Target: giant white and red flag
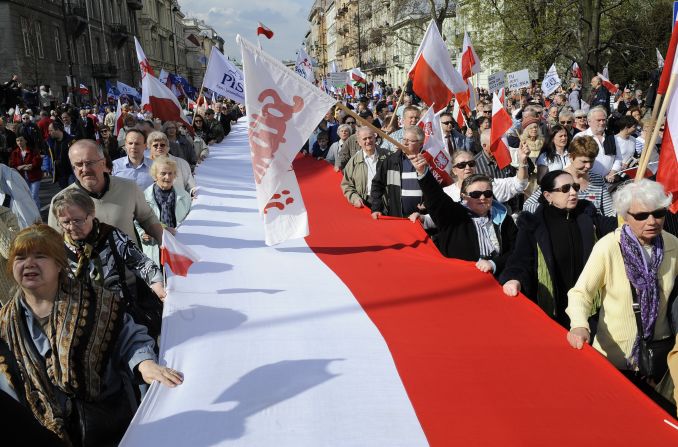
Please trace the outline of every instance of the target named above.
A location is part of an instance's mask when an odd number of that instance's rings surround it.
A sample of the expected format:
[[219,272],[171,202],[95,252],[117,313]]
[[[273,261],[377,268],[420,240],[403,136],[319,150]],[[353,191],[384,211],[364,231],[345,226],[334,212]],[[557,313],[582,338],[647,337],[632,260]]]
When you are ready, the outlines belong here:
[[177,98],[171,90],[154,76],[149,73],[142,78],[142,103],[141,105],[143,109],[152,111],[154,117],[166,121],[173,121],[183,123],[192,135],[194,132],[192,126],[188,121],[180,104]]
[[461,73],[464,80],[465,80],[482,71],[479,58],[476,53],[472,45],[471,40],[467,32],[465,32],[464,35],[461,65]]
[[412,89],[426,104],[435,104],[437,111],[448,106],[454,94],[460,94],[456,97],[464,104],[467,100],[461,98],[468,90],[467,85],[459,72],[455,70],[452,64],[448,50],[440,34],[435,21],[431,21],[415,56],[414,61],[408,73],[409,78],[412,79]]
[[428,163],[432,173],[438,182],[443,186],[447,186],[452,184],[451,169],[451,158],[446,148],[442,126],[440,122],[440,115],[445,109],[435,114],[433,104],[416,124],[424,131],[425,137],[422,154]]
[[300,77],[281,63],[239,35],[237,41],[241,47],[245,87],[245,98],[249,122],[248,132],[257,194],[258,208],[264,220],[266,245],[274,245],[293,238],[308,236],[308,218],[296,177],[291,164],[300,149],[326,113],[337,101]]
[[[678,98],[675,87],[666,101],[669,101],[666,116],[665,128],[662,140],[661,150],[659,154],[659,162],[657,170],[656,180],[662,184],[667,192],[673,193],[673,201],[670,208],[673,213],[678,212]],[[678,76],[678,65],[675,60],[675,55],[671,66],[671,77]]]
[[511,156],[506,142],[504,138],[505,133],[512,127],[512,121],[511,117],[502,105],[496,92],[493,94],[492,113],[492,124],[490,134],[490,149],[496,161],[499,168],[503,169],[511,163]]

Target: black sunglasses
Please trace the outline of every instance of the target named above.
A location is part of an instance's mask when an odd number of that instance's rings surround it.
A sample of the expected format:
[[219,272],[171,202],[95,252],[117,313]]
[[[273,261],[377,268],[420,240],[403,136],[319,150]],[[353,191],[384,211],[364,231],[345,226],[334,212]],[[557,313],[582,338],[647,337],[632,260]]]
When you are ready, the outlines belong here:
[[451,125],[452,123],[452,121],[444,121],[446,122],[441,121],[441,125]]
[[567,120],[569,121],[560,121],[560,124],[564,124],[563,125],[567,124],[571,124],[574,122],[571,120]]
[[493,191],[491,190],[486,190],[484,191],[474,191],[466,193],[465,194],[470,197],[474,199],[479,199],[482,195],[486,198],[492,198],[493,196]]
[[556,192],[569,193],[572,188],[576,192],[580,191],[581,185],[577,183],[573,183],[571,184],[566,184],[561,186],[561,187],[551,190],[551,192]]
[[471,160],[471,161],[460,162],[454,165],[454,167],[460,169],[464,169],[468,166],[472,168],[476,166],[476,162],[475,160]]
[[659,209],[649,212],[644,212],[634,213],[628,212],[628,214],[632,216],[635,220],[640,221],[646,221],[651,214],[655,219],[660,219],[665,217],[667,213],[667,208],[663,208]]

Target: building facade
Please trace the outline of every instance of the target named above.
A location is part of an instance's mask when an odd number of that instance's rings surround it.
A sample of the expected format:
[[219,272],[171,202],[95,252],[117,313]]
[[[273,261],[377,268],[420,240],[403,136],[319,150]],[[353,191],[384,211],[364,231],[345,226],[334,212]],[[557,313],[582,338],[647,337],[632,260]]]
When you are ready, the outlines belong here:
[[205,73],[212,47],[216,47],[220,52],[224,53],[224,39],[210,26],[203,21],[195,18],[184,18],[183,25],[186,59],[187,76],[186,77],[191,84],[199,88]]

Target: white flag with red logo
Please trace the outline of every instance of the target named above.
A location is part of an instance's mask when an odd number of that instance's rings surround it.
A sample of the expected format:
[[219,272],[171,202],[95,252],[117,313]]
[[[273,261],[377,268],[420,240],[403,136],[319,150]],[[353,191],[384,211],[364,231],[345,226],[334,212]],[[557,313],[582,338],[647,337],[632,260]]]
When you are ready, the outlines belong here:
[[494,92],[492,107],[492,123],[490,137],[490,149],[499,167],[503,169],[511,163],[511,156],[506,142],[503,138],[505,134],[512,126],[512,121],[511,117],[500,102],[498,95]]
[[154,76],[154,72],[148,60],[145,55],[140,43],[135,35],[134,39],[136,52],[139,63],[142,79],[148,73]]
[[[659,155],[659,163],[657,171],[656,180],[661,183],[666,191],[672,193],[673,197],[673,202],[670,208],[673,213],[678,212],[678,97],[675,87],[666,101],[669,101],[666,115],[665,130],[663,135],[661,149]],[[671,69],[671,76],[674,77],[678,75],[678,56],[673,61]]]
[[435,104],[438,109],[446,108],[455,94],[459,94],[458,99],[463,105],[466,101],[461,98],[468,89],[466,84],[459,72],[455,70],[452,64],[449,52],[440,34],[435,21],[431,21],[416,54],[413,64],[408,73],[409,78],[412,79],[412,89],[426,104]]
[[192,127],[188,121],[180,104],[177,98],[171,90],[154,76],[149,73],[142,78],[142,108],[152,111],[154,117],[166,121],[177,121],[183,123],[191,134],[194,132]]
[[118,98],[117,103],[117,107],[115,115],[115,122],[113,131],[113,135],[118,136],[120,129],[122,129],[124,125],[123,123],[122,108],[121,102],[120,98]]
[[162,241],[160,251],[161,264],[168,266],[175,275],[187,277],[189,269],[192,264],[200,261],[199,257],[192,249],[177,241],[175,237],[167,230],[163,228]]
[[600,73],[598,73],[598,77],[599,77],[604,87],[612,94],[613,94],[617,93],[619,89],[605,76]]
[[440,115],[445,109],[441,110],[439,113],[435,113],[432,105],[416,124],[424,131],[425,137],[422,154],[428,163],[432,173],[438,182],[443,186],[447,186],[452,184],[451,169],[451,160],[450,155],[446,149],[443,130],[440,121]]
[[464,80],[465,80],[482,71],[479,58],[476,53],[472,45],[471,40],[467,32],[465,32],[464,35],[462,55],[461,66],[461,73]]
[[239,35],[236,40],[241,46],[243,69],[245,80],[245,98],[249,124],[249,137],[259,210],[264,219],[266,245],[274,245],[292,238],[305,237],[308,233],[308,219],[295,174],[291,167],[292,161],[318,124],[336,100],[300,77],[277,60],[261,50]]

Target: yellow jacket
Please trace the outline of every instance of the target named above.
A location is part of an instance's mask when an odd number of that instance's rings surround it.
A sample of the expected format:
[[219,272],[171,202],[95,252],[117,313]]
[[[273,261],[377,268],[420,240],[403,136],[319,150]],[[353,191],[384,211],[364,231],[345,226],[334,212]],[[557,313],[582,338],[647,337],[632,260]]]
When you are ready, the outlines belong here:
[[[571,328],[583,327],[588,329],[588,318],[592,313],[596,294],[600,291],[601,307],[597,333],[592,346],[603,354],[617,369],[628,369],[626,358],[630,355],[637,333],[637,326],[632,307],[632,296],[630,283],[627,277],[619,243],[620,237],[620,229],[602,238],[594,247],[584,269],[575,285],[568,293],[568,306],[566,311],[571,321]],[[672,290],[678,268],[678,239],[663,230],[664,250],[664,257],[659,269],[660,303],[655,327],[654,340],[672,336],[667,311],[668,298]]]

